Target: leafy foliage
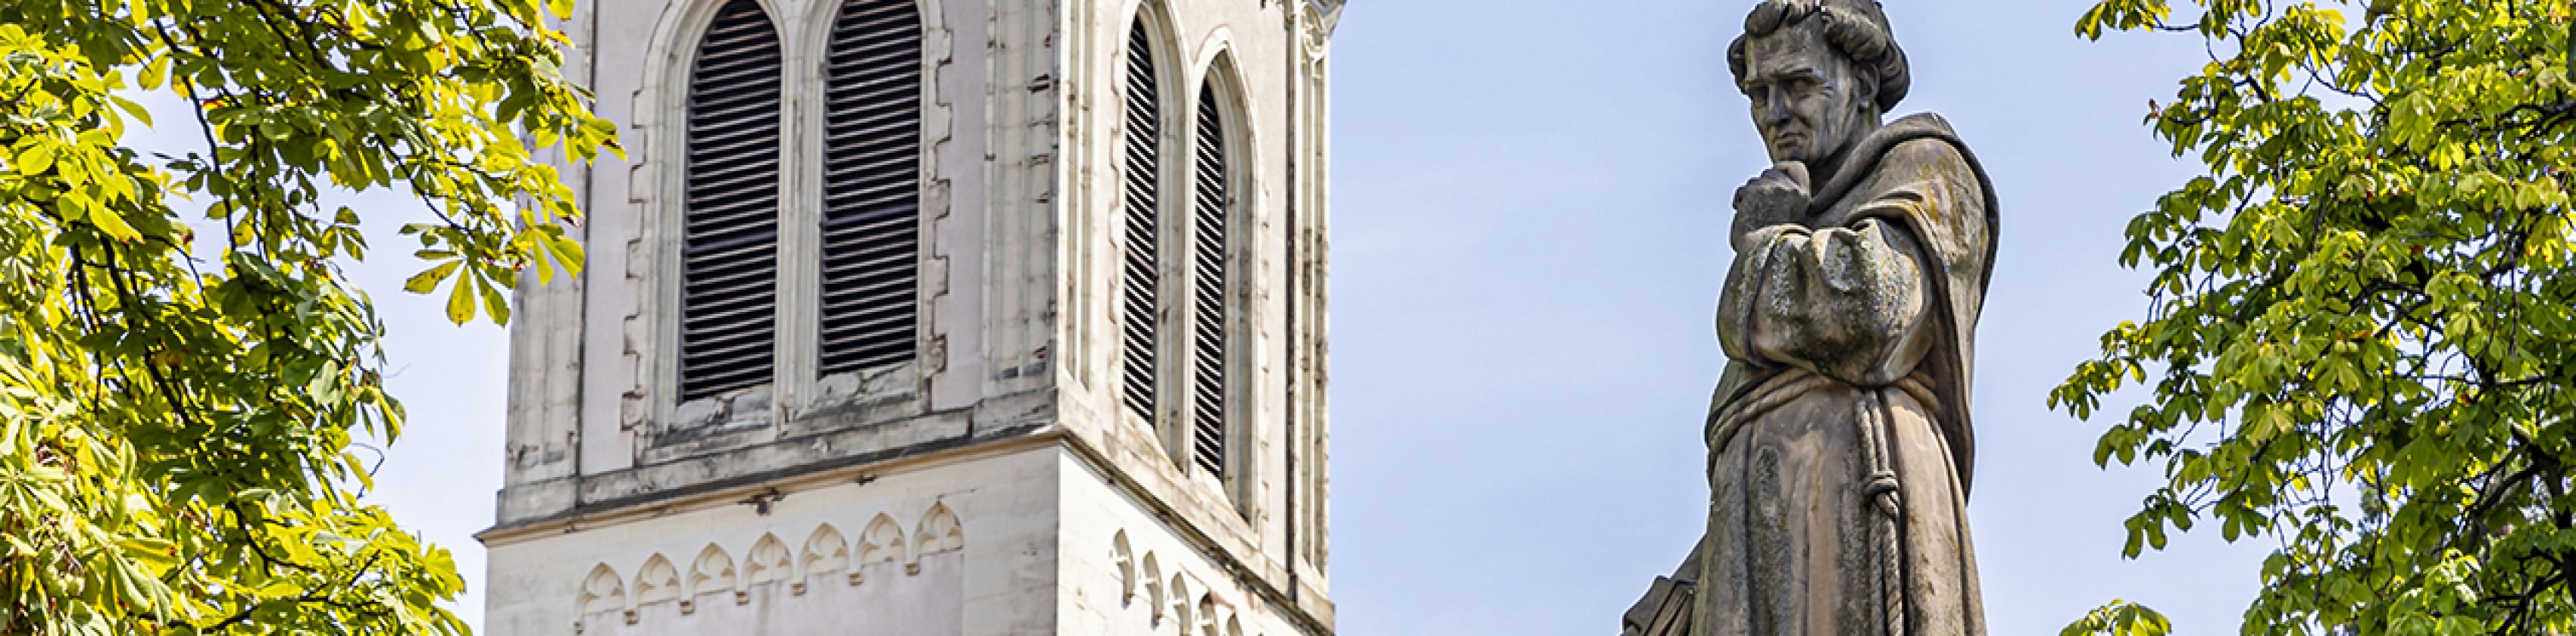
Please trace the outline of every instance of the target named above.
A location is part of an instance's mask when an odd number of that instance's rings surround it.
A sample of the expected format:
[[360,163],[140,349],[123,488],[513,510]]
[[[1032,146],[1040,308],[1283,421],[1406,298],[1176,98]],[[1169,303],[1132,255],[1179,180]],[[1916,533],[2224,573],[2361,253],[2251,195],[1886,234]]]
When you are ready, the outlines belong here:
[[[398,435],[404,412],[382,385],[381,321],[342,272],[368,250],[357,209],[323,207],[330,191],[390,189],[416,195],[438,221],[409,226],[430,266],[407,287],[422,293],[447,285],[451,320],[507,319],[506,293],[530,265],[542,280],[583,260],[561,225],[577,217],[571,194],[539,151],[585,161],[614,146],[612,126],[588,113],[586,94],[559,75],[561,34],[545,25],[570,13],[568,0],[333,0],[0,0],[0,247],[0,604],[0,634],[463,633],[467,627],[438,605],[462,588],[449,554],[403,531],[386,511],[361,500],[370,482],[352,437]],[[191,121],[163,123],[205,145],[176,155],[148,155],[122,143],[130,127],[153,125],[135,97],[162,91],[184,98]]]
[[2084,618],[2068,626],[2061,632],[2061,636],[2085,636],[2099,634],[2113,636],[2165,636],[2171,633],[2171,625],[2167,618],[2147,607],[2124,601],[2116,601],[2093,611]]
[[2576,75],[2570,75],[2569,0],[2371,0],[2368,5],[2194,0],[2198,16],[2176,16],[2167,0],[2102,0],[2078,21],[2077,33],[2098,39],[2105,30],[2173,32],[2206,39],[2212,59],[2168,104],[2150,104],[2149,124],[2179,155],[2197,157],[2207,168],[2130,223],[2122,263],[2155,271],[2147,320],[2105,334],[2102,358],[2080,365],[2049,401],[2089,419],[2107,393],[2152,379],[2153,397],[2100,437],[2096,463],[2160,463],[2168,480],[2127,523],[2130,556],[2208,520],[2229,540],[2268,535],[2280,543],[2260,569],[2265,586],[2245,615],[2246,634],[2512,634],[2576,632],[2576,496],[2576,279],[2569,193],[2576,173]]

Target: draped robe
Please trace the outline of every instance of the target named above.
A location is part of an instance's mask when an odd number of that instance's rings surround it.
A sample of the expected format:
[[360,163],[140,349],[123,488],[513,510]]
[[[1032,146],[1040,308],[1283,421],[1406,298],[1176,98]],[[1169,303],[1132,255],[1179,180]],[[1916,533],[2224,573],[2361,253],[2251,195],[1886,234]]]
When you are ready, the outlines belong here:
[[1708,416],[1710,518],[1697,560],[1692,633],[1710,636],[1959,636],[1985,633],[1965,508],[1974,451],[1967,407],[1974,332],[1993,255],[1996,204],[1983,170],[1945,122],[1928,113],[1894,121],[1853,146],[1840,173],[1818,186],[1803,221],[1754,230],[1730,269],[1716,327],[1730,361]]

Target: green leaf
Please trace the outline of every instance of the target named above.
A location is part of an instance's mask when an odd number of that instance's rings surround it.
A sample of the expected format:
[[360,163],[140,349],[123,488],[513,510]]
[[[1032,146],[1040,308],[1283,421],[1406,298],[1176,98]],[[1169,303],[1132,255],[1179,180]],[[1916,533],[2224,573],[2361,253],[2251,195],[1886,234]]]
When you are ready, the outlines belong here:
[[118,540],[123,558],[136,561],[152,569],[147,575],[158,578],[161,572],[176,566],[180,563],[176,556],[177,546],[169,540],[157,537],[145,536],[126,536]]
[[476,289],[483,285],[479,276],[470,273],[460,278],[451,288],[446,309],[446,316],[452,324],[462,325],[470,321],[475,315]]
[[119,211],[111,207],[102,205],[93,205],[88,208],[88,219],[102,230],[118,241],[123,242],[131,242],[140,240],[141,234],[130,225]]
[[305,589],[297,581],[290,579],[276,579],[252,591],[254,596],[269,598],[291,598],[303,593]]
[[106,97],[114,102],[118,107],[129,115],[149,126],[154,124],[148,109],[138,103],[119,95],[109,93]]
[[493,317],[496,325],[507,326],[511,315],[506,294],[497,286],[478,286],[481,292],[485,310]]
[[428,294],[455,272],[465,263],[461,260],[452,260],[440,264],[412,276],[404,284],[404,290],[416,294]]
[[19,174],[33,176],[42,174],[51,168],[54,162],[55,151],[45,143],[39,142],[26,147],[17,154],[14,162]]
[[170,56],[165,55],[154,57],[144,65],[139,76],[139,88],[146,91],[156,91],[160,89],[167,78],[171,60]]

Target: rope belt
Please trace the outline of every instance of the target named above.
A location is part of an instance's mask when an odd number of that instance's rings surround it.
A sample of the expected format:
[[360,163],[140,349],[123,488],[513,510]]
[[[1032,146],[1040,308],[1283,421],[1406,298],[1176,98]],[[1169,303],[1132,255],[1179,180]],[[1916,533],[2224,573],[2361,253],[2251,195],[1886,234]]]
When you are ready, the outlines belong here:
[[1870,544],[1878,559],[1886,636],[1902,636],[1906,633],[1902,563],[1901,524],[1903,514],[1899,483],[1886,437],[1887,410],[1880,392],[1863,390],[1855,402],[1854,421],[1858,426],[1868,473],[1862,491],[1880,514],[1870,526]]

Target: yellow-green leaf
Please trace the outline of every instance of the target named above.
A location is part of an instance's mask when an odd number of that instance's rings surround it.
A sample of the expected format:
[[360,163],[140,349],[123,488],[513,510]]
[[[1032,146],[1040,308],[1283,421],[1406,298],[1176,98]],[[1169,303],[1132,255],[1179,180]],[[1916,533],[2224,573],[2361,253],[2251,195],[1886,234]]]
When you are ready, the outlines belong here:
[[107,95],[118,107],[129,115],[142,122],[147,126],[152,126],[153,122],[149,110],[140,104],[122,96],[112,93]]
[[435,290],[437,286],[462,266],[463,260],[451,260],[416,274],[408,279],[403,286],[406,291],[417,294],[427,294]]
[[17,153],[14,163],[19,174],[32,176],[46,172],[54,163],[55,153],[51,146],[40,141]]
[[127,223],[122,213],[113,207],[105,205],[91,205],[89,209],[89,220],[112,237],[121,242],[131,242],[140,240],[141,236],[137,230]]
[[479,276],[469,273],[452,285],[446,309],[447,318],[454,324],[463,325],[472,319],[475,314],[476,295],[472,289],[481,285]]
[[482,293],[485,311],[491,314],[496,324],[504,326],[508,324],[511,315],[506,296],[502,289],[497,286],[478,286]]
[[138,78],[140,83],[139,88],[146,91],[154,91],[159,90],[167,76],[170,65],[170,56],[163,55],[154,57],[145,64]]

